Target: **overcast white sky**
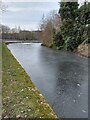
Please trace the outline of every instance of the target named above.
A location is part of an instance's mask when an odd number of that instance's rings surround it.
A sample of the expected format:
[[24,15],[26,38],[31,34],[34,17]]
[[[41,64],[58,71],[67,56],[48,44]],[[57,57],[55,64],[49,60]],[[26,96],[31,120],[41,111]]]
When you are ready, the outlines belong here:
[[[10,26],[12,28],[16,26],[19,26],[23,29],[34,30],[38,29],[38,26],[43,15],[43,14],[46,15],[51,11],[53,10],[57,10],[58,12],[59,8],[59,4],[57,3],[61,0],[3,0],[3,3],[4,1],[7,6],[8,4],[8,10],[2,14],[2,24],[4,24]],[[79,0],[79,3],[83,2],[84,1],[86,0],[80,0],[82,1]]]
[[[2,0],[3,2],[60,2],[61,0]],[[79,2],[82,2],[86,0],[78,0]],[[67,0],[62,0],[62,1],[67,1]],[[77,0],[72,0],[72,1],[77,1]],[[68,1],[70,1],[68,0]]]
[[2,24],[4,24],[10,26],[11,28],[16,26],[20,26],[22,29],[26,29],[33,30],[38,29],[38,26],[43,15],[43,14],[46,15],[51,11],[53,10],[57,10],[58,12],[59,5],[58,7],[58,2],[53,2],[55,3],[51,2],[10,2],[6,3],[8,5],[8,7],[7,11],[2,14]]

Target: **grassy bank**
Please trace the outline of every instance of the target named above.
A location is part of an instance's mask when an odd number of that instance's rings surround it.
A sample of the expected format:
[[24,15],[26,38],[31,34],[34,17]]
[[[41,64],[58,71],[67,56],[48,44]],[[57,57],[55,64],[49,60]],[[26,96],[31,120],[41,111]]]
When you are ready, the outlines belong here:
[[31,118],[35,117],[40,118],[56,118],[56,116],[55,114],[50,107],[46,102],[42,95],[40,93],[31,81],[29,77],[24,70],[16,60],[7,48],[5,44],[3,44],[2,49],[2,59],[3,63],[2,70],[3,70],[2,74],[3,78],[2,77],[3,87],[2,91],[3,99],[3,114],[2,114],[4,118],[17,118],[21,117],[25,118]]
[[0,41],[0,118],[1,120],[2,108],[2,46]]

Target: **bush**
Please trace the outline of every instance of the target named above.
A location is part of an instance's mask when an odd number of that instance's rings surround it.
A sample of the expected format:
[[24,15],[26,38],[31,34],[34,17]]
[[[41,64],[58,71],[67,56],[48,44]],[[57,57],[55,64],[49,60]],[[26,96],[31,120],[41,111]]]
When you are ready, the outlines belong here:
[[71,50],[72,51],[77,47],[77,43],[75,39],[75,37],[70,36],[70,38],[69,36],[65,42],[65,46],[66,50]]
[[87,28],[86,30],[85,26],[81,26],[77,29],[76,27],[73,29],[75,34],[71,35],[73,36],[68,36],[64,38],[65,40],[65,49],[68,50],[72,50],[72,51],[78,47],[79,45],[85,41],[87,41],[88,37],[87,32]]
[[58,47],[62,46],[64,43],[63,38],[60,32],[56,32],[58,33],[54,34],[54,38],[53,36],[54,40],[54,44]]

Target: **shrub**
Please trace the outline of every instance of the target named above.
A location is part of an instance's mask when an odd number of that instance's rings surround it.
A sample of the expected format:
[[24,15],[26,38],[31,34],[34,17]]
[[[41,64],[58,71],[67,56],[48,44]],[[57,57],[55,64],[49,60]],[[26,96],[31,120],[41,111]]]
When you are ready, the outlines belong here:
[[62,36],[60,32],[56,32],[58,33],[54,34],[54,38],[53,36],[54,40],[54,44],[58,47],[62,46],[64,43],[63,37]]
[[75,37],[70,36],[70,38],[69,36],[65,42],[65,46],[66,50],[71,50],[72,51],[77,47],[77,43],[75,39]]

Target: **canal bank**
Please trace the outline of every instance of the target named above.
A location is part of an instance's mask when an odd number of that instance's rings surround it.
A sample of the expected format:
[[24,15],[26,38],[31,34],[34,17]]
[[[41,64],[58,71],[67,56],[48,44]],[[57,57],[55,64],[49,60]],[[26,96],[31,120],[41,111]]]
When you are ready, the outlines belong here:
[[8,49],[5,44],[2,44],[2,63],[3,61],[2,70],[2,84],[3,82],[2,96],[3,110],[2,117],[5,118],[57,118],[57,117],[51,108],[42,95],[36,87],[35,87],[30,78],[26,73],[24,69],[21,66],[16,60],[13,56]]

